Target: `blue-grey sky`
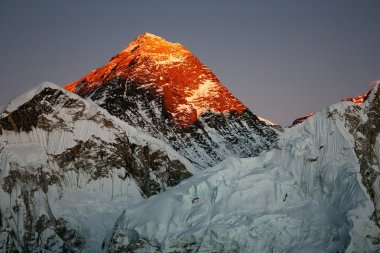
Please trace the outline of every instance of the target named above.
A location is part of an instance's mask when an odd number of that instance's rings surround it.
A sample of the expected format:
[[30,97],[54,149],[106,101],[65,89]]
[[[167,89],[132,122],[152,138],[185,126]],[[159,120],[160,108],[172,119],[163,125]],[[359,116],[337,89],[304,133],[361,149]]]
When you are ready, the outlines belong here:
[[179,42],[189,49],[216,74],[223,84],[227,87],[255,113],[283,125],[288,125],[297,117],[316,111],[345,97],[358,95],[368,90],[371,80],[380,79],[380,0],[316,0],[206,1],[177,1],[173,0],[149,1],[60,0],[0,0],[0,104],[43,81],[49,81],[62,85],[77,80],[91,70],[104,64],[138,35],[145,32],[153,33],[174,42]]

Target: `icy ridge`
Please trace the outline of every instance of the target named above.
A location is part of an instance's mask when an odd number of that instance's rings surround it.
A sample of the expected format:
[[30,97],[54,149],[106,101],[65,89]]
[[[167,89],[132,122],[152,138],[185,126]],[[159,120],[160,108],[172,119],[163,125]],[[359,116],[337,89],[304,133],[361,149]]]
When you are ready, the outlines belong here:
[[0,251],[39,252],[100,252],[101,242],[112,228],[117,218],[125,207],[138,202],[179,182],[197,171],[192,164],[166,144],[138,130],[108,113],[93,102],[85,100],[50,83],[44,83],[13,101],[7,108],[0,119]]

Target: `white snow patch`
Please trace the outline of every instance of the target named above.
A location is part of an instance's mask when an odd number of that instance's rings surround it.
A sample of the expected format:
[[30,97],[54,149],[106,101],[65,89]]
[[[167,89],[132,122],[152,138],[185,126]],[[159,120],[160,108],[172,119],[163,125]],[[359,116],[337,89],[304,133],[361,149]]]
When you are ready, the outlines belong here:
[[197,115],[199,116],[205,111],[209,108],[209,104],[203,101],[202,100],[207,97],[211,97],[215,94],[218,94],[219,85],[216,83],[210,80],[206,80],[202,83],[200,83],[198,89],[193,91],[192,95],[186,97],[187,102],[193,106],[196,110],[197,111]]
[[[10,164],[16,164],[20,167],[28,169],[29,168],[33,169],[41,167],[47,163],[48,158],[46,152],[44,148],[41,144],[37,143],[27,143],[23,144],[15,145],[17,144],[11,144],[7,145],[1,153],[1,161],[6,161]],[[4,173],[8,173],[5,170]]]
[[271,121],[260,116],[257,116],[260,121],[264,121],[267,125],[274,126],[279,124],[274,123]]

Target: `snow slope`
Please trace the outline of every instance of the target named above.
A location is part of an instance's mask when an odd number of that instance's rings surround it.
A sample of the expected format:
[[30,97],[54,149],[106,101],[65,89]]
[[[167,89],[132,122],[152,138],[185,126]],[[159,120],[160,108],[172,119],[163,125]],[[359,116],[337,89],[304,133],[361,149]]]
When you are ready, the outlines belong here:
[[[231,158],[214,167],[207,169],[167,191],[125,210],[114,232],[112,242],[109,247],[110,252],[246,252],[379,252],[380,225],[375,214],[380,212],[377,205],[379,198],[379,139],[380,92],[377,84],[366,102],[359,106],[351,102],[342,102],[326,108],[303,122],[285,131],[280,137],[278,146],[258,157],[245,159]],[[366,156],[371,150],[375,152],[376,156]],[[369,133],[376,137],[372,143]]]
[[128,125],[110,114],[91,101],[87,101],[51,83],[45,83],[14,100],[5,108],[0,119],[0,252],[16,251],[21,252],[99,252],[103,240],[124,208],[176,184],[197,171],[193,165],[166,144]]

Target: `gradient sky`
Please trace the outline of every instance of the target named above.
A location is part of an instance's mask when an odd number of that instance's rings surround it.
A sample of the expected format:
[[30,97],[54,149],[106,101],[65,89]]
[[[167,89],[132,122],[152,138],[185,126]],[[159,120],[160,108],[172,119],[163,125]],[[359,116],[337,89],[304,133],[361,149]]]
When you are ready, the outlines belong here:
[[179,42],[185,46],[210,68],[227,88],[247,105],[253,112],[282,125],[288,125],[297,117],[317,111],[343,98],[361,94],[370,88],[370,81],[380,78],[380,0],[331,0],[225,1],[221,0],[209,1],[149,1],[57,0],[0,0],[0,104],[4,104],[13,97],[46,80],[61,85],[77,80],[91,70],[104,64],[115,54],[124,48],[138,35],[145,32],[153,33],[173,42]]

